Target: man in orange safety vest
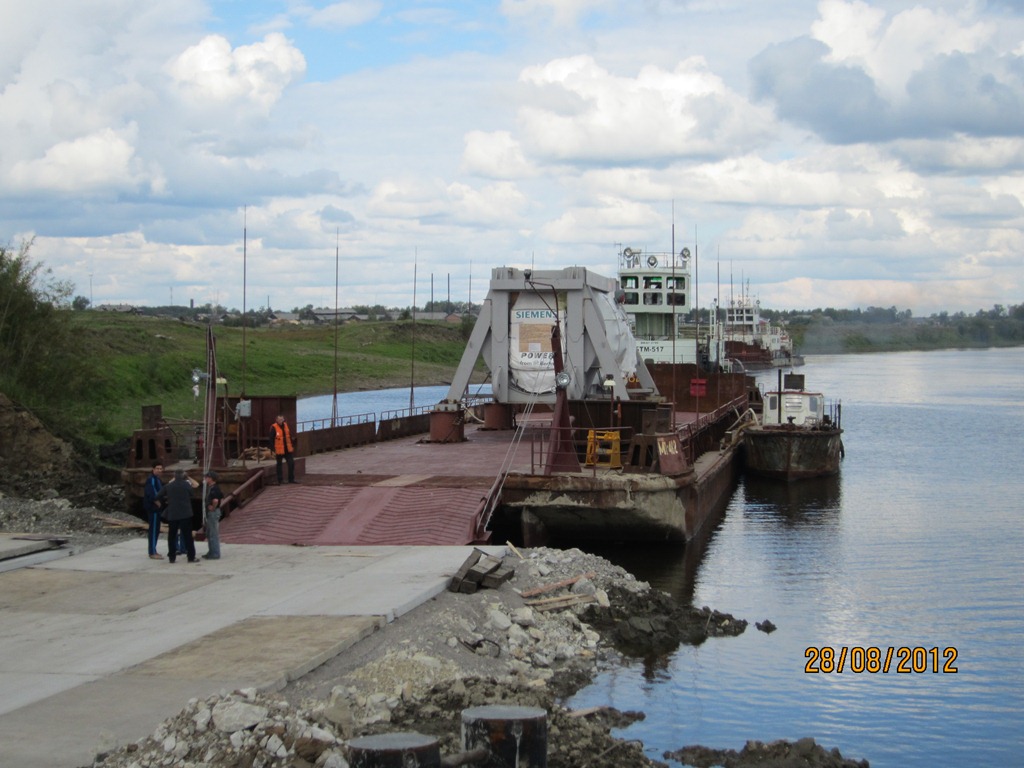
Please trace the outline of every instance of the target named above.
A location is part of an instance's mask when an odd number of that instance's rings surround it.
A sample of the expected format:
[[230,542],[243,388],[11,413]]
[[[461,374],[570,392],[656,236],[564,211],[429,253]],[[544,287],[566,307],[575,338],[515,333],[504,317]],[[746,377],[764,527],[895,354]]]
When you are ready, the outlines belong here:
[[276,460],[277,484],[283,483],[282,462],[286,460],[288,468],[288,483],[296,483],[295,477],[292,436],[284,415],[278,414],[271,428],[270,441]]

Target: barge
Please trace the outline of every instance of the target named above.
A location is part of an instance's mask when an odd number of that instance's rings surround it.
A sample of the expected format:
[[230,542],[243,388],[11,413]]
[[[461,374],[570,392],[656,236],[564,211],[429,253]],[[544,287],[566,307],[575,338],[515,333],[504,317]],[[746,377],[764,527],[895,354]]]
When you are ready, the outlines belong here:
[[[150,414],[152,423],[133,437],[133,452],[123,475],[129,498],[136,500],[151,464],[159,460],[169,473],[177,464],[196,476],[215,468],[226,496],[221,542],[336,545],[466,544],[499,541],[577,545],[586,540],[687,541],[725,503],[738,477],[739,447],[725,437],[736,416],[747,408],[754,380],[740,374],[705,372],[697,366],[647,366],[629,327],[617,281],[579,267],[540,271],[501,267],[492,271],[489,292],[445,399],[434,405],[390,414],[347,416],[320,424],[296,424],[296,485],[273,484],[275,461],[265,455],[268,426],[278,412],[294,424],[294,399],[231,397],[217,390],[215,351],[198,377],[207,383],[206,412],[191,454],[182,448],[183,429]],[[484,398],[473,395],[471,382],[480,379],[479,360],[487,370],[491,393]]]

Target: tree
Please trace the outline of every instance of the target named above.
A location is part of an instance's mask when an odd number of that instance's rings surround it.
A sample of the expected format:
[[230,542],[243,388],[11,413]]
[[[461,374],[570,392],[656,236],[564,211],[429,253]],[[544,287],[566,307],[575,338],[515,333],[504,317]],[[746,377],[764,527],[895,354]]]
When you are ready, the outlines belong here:
[[71,283],[54,280],[51,271],[30,260],[29,253],[32,242],[27,240],[15,253],[10,247],[0,246],[0,388],[13,399],[33,409],[43,419],[54,416],[63,392],[80,385],[88,364],[86,357],[77,353],[71,325],[70,313],[66,312],[73,289]]
[[72,309],[78,311],[82,311],[88,308],[91,302],[85,297],[80,295],[76,296],[72,302]]

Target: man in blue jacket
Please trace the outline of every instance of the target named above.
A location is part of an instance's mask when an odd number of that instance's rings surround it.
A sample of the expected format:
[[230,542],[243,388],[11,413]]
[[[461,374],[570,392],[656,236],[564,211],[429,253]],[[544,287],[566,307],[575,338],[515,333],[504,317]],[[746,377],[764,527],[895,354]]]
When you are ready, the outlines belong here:
[[161,522],[160,514],[163,504],[156,499],[163,486],[162,478],[163,466],[158,463],[153,465],[150,476],[148,476],[144,487],[143,504],[144,511],[146,512],[149,525],[148,538],[149,558],[163,560],[163,558],[157,551]]

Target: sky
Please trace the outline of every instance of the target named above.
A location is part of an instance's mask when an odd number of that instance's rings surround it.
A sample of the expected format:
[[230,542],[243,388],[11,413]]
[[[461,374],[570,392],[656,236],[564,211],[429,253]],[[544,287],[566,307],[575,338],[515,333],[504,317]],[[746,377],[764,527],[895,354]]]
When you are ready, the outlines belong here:
[[613,276],[621,247],[696,253],[699,305],[746,290],[770,309],[898,307],[919,316],[1024,304],[1024,0],[776,0],[557,0],[304,2],[300,0],[3,0],[0,55],[0,244],[32,243],[30,255],[94,304],[215,304],[242,309],[340,306],[484,300],[491,269],[502,266],[556,269],[577,264]]

